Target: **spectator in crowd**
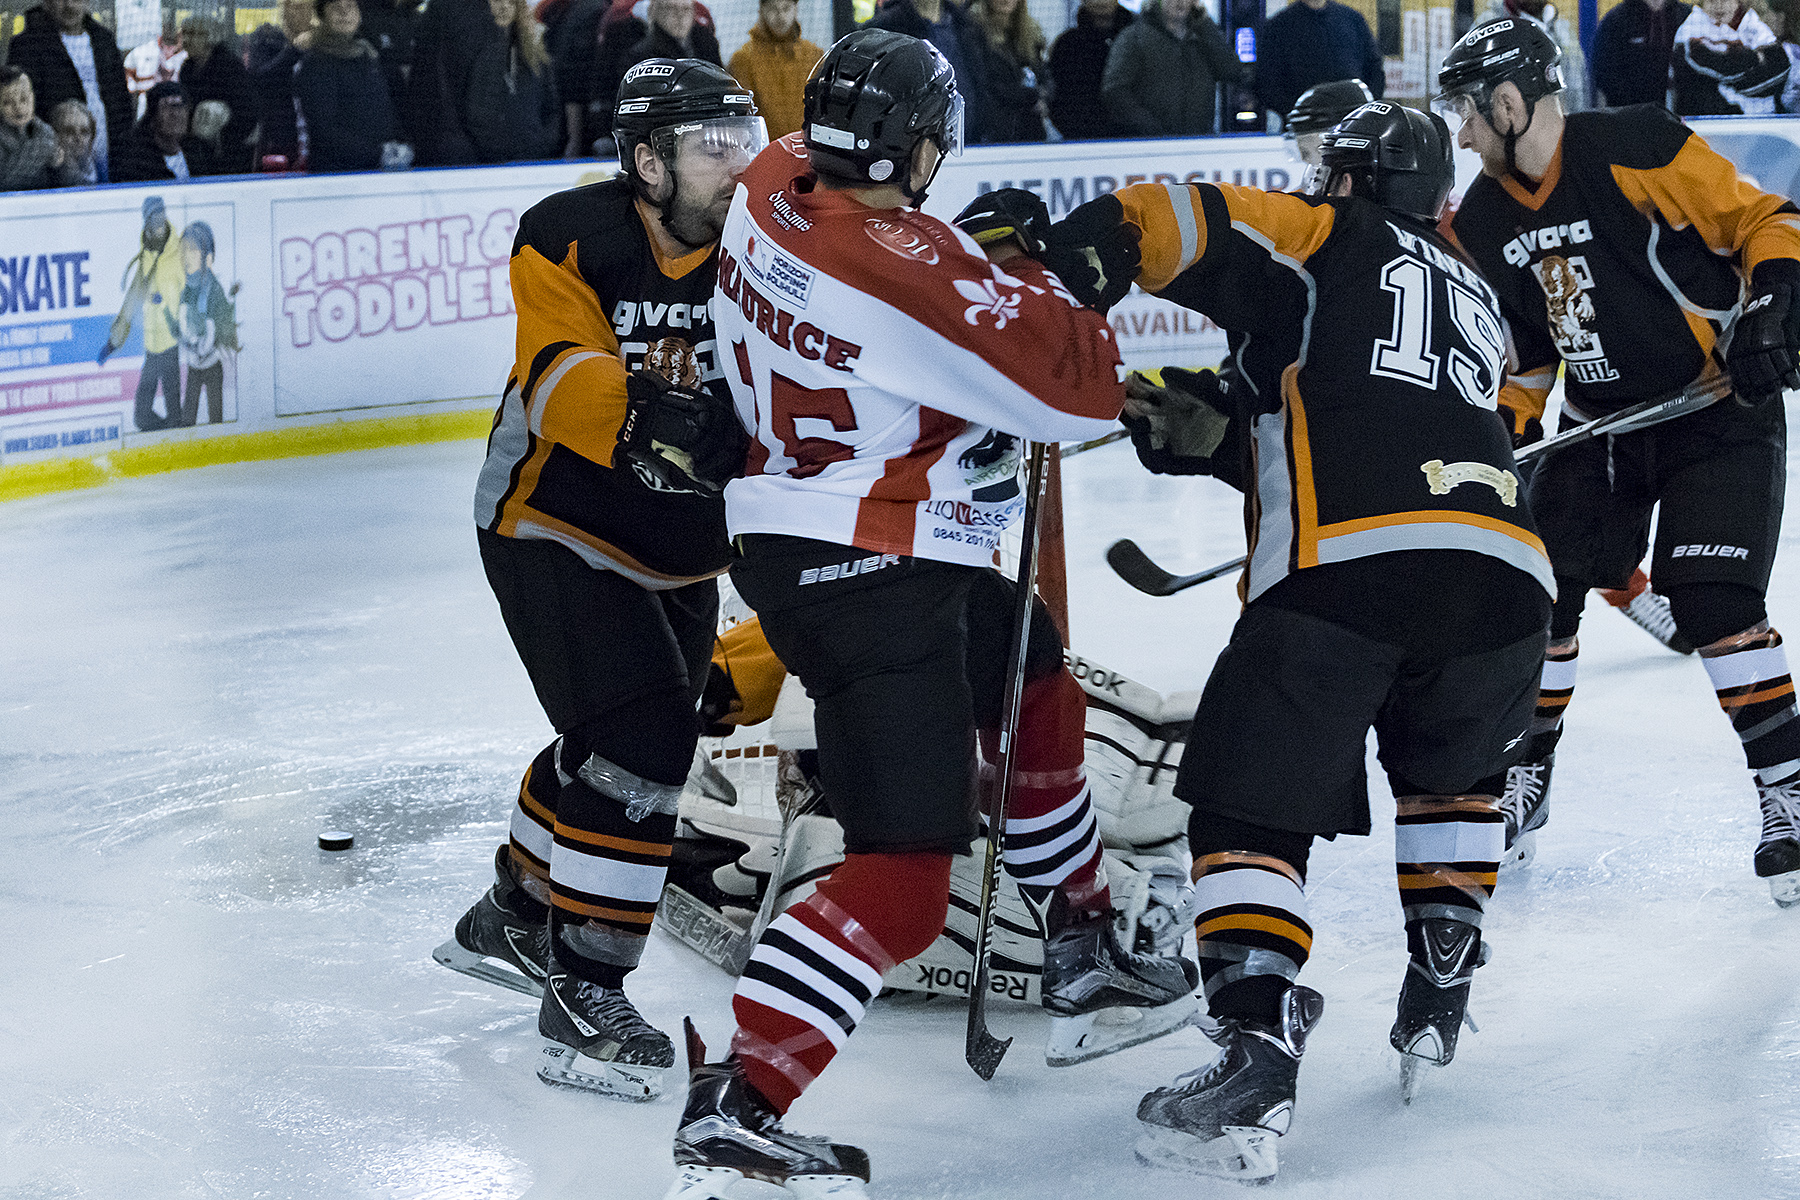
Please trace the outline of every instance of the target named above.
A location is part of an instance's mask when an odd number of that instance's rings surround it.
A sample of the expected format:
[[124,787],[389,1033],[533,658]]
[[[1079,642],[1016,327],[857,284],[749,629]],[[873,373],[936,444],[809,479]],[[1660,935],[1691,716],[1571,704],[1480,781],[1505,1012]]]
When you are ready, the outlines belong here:
[[731,75],[752,92],[757,109],[765,121],[771,140],[801,129],[804,85],[823,53],[822,48],[801,36],[796,0],[760,0],[758,18],[749,31],[749,40],[733,54],[728,68]]
[[[604,156],[613,153],[610,145],[600,147],[597,135],[609,133],[619,87],[627,70],[643,59],[635,50],[650,30],[650,25],[639,13],[649,14],[646,0],[613,0],[599,22],[596,81],[586,118],[588,130],[594,134],[595,152]],[[714,20],[705,5],[696,0],[693,6],[694,36],[698,47],[710,38],[713,57],[699,52],[692,56],[720,65]]]
[[132,129],[132,109],[121,56],[111,32],[88,13],[87,0],[46,0],[24,14],[24,31],[10,43],[9,61],[30,76],[40,113],[50,111],[66,99],[80,99],[93,117],[97,128],[96,149],[100,182],[110,179],[108,167],[115,149],[122,149]]
[[542,0],[536,11],[554,67],[556,88],[562,102],[565,134],[564,158],[578,158],[587,154],[589,145],[587,111],[594,99],[599,72],[599,31],[601,18],[609,8],[609,0]]
[[1385,79],[1384,61],[1366,20],[1358,11],[1334,0],[1296,0],[1266,21],[1257,55],[1256,88],[1259,104],[1283,118],[1304,91],[1321,82],[1360,78],[1378,99],[1384,93]]
[[175,180],[186,181],[193,177],[220,173],[209,148],[190,132],[191,108],[180,84],[174,81],[163,81],[153,85],[145,96],[145,112],[138,120],[114,167],[113,180],[124,182]]
[[263,169],[299,169],[299,147],[292,79],[305,46],[310,44],[315,17],[312,0],[279,0],[277,10],[279,24],[264,23],[245,39],[246,65],[253,93],[258,131],[256,165]]
[[96,127],[92,115],[81,101],[65,99],[50,111],[48,122],[77,178],[72,181],[76,184],[94,184],[99,182],[95,155]]
[[35,115],[35,102],[30,79],[19,67],[0,65],[0,191],[12,191],[77,185],[83,182],[75,165],[64,151],[50,125]]
[[1139,17],[1114,40],[1102,79],[1103,102],[1111,118],[1129,136],[1160,137],[1204,135],[1215,132],[1215,85],[1220,82],[1243,82],[1248,74],[1231,49],[1223,32],[1193,0],[1146,0]]
[[187,55],[177,24],[177,14],[173,8],[164,9],[161,33],[156,37],[124,53],[123,58],[128,92],[134,97],[136,117],[144,116],[147,94],[156,83],[177,80]]
[[1770,5],[1767,14],[1767,21],[1776,35],[1789,62],[1789,72],[1781,93],[1777,98],[1777,111],[1788,115],[1800,111],[1800,70],[1795,69],[1800,66],[1800,24],[1796,23],[1794,0],[1781,0]]
[[563,150],[560,107],[551,63],[532,13],[525,0],[487,0],[492,19],[456,97],[457,114],[467,134],[470,156],[467,161],[489,163],[554,158]]
[[1471,27],[1500,19],[1525,17],[1531,19],[1546,31],[1562,52],[1561,70],[1564,86],[1560,95],[1565,113],[1584,110],[1590,107],[1590,102],[1586,61],[1572,20],[1562,14],[1558,7],[1543,0],[1493,0],[1489,8]]
[[1082,0],[1073,25],[1057,36],[1050,50],[1048,69],[1050,80],[1049,113],[1056,130],[1066,139],[1097,139],[1121,136],[1123,132],[1107,116],[1100,87],[1108,54],[1117,35],[1133,21],[1133,14],[1114,0]]
[[964,127],[965,143],[988,142],[990,95],[986,72],[986,39],[981,27],[953,0],[887,0],[866,23],[866,27],[887,29],[931,42],[952,65],[957,88],[965,104]]
[[1787,81],[1789,61],[1777,38],[1760,16],[1737,0],[1701,0],[1676,31],[1672,59],[1674,110],[1678,115],[1771,115],[1775,110],[1775,99]]
[[294,93],[307,136],[306,165],[308,172],[320,173],[376,170],[382,166],[383,143],[399,140],[399,127],[375,50],[357,35],[362,15],[357,0],[317,0],[318,25],[312,32],[310,46],[302,52],[294,77]]
[[713,30],[696,22],[694,0],[650,0],[647,11],[648,25],[646,32],[626,55],[620,75],[637,63],[650,58],[695,58],[722,66],[718,42]]
[[972,0],[969,14],[984,32],[985,74],[987,78],[989,115],[986,142],[1042,142],[1047,136],[1044,121],[1046,110],[1040,82],[1044,69],[1045,34],[1028,12],[1025,0]]
[[407,93],[407,75],[411,64],[414,42],[414,28],[419,18],[419,0],[364,0],[362,7],[362,22],[359,33],[376,51],[391,98],[397,113],[405,101]]
[[411,68],[408,74],[406,102],[400,106],[405,129],[417,151],[417,161],[427,166],[468,161],[468,136],[456,103],[476,56],[495,24],[486,0],[430,0],[415,25]]
[[1671,57],[1675,33],[1691,12],[1690,6],[1680,0],[1622,0],[1599,21],[1593,44],[1592,69],[1596,106],[1619,107],[1642,103],[1667,104]]
[[220,47],[220,30],[214,18],[190,15],[182,22],[181,35],[187,54],[178,79],[197,113],[201,104],[222,103],[227,115],[218,136],[217,167],[224,173],[245,173],[252,168],[256,123],[256,108],[247,69],[237,56]]

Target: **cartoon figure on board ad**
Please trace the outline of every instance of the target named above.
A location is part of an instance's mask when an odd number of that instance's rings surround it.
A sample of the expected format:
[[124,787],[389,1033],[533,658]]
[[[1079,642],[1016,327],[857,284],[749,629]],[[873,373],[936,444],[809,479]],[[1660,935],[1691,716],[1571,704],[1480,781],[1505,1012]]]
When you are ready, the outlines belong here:
[[[226,294],[213,270],[218,248],[212,226],[204,221],[191,222],[178,238],[160,194],[143,199],[139,248],[120,277],[124,299],[95,362],[102,366],[129,343],[136,327],[141,333],[143,363],[135,388],[133,418],[137,431],[150,431],[195,425],[201,391],[207,392],[210,423],[235,418],[235,402],[227,403],[224,379],[226,359],[237,349],[234,300],[237,284]],[[183,389],[182,366],[188,367],[188,383]]]

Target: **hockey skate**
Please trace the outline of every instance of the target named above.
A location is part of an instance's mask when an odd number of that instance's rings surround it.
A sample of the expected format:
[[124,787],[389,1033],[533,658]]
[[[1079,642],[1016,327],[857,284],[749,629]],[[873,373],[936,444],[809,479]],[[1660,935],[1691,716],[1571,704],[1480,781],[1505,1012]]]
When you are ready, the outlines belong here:
[[668,1037],[645,1021],[622,991],[593,984],[556,968],[553,963],[540,1010],[538,1031],[546,1039],[537,1076],[547,1084],[567,1087],[637,1103],[654,1099],[663,1093],[665,1071],[673,1065],[673,1049]]
[[1478,1029],[1467,1013],[1467,1002],[1475,968],[1487,962],[1488,948],[1476,926],[1451,919],[1427,918],[1420,920],[1415,945],[1400,992],[1397,1017],[1389,1041],[1401,1054],[1401,1089],[1403,1102],[1410,1105],[1418,1086],[1420,1069],[1426,1064],[1443,1067],[1453,1060],[1461,1025],[1467,1023],[1472,1032]]
[[1151,1128],[1136,1144],[1137,1158],[1148,1165],[1189,1171],[1251,1183],[1268,1183],[1278,1171],[1276,1140],[1289,1130],[1295,1102],[1298,1064],[1307,1038],[1322,1016],[1325,1001],[1317,991],[1297,984],[1282,994],[1280,1019],[1272,1028],[1228,1018],[1215,1038],[1223,1049],[1216,1063],[1179,1077],[1173,1086],[1157,1089],[1142,1097],[1137,1117]]
[[1596,589],[1607,602],[1669,649],[1684,655],[1693,653],[1695,648],[1677,630],[1667,598],[1650,590],[1650,582],[1642,569],[1637,568],[1624,589]]
[[496,882],[457,923],[453,938],[433,950],[434,961],[461,973],[538,998],[543,995],[548,952],[548,923],[521,914],[526,897],[511,866],[509,846],[501,845],[495,859]]
[[1505,820],[1505,848],[1499,863],[1499,871],[1506,872],[1527,866],[1534,858],[1536,833],[1548,822],[1548,794],[1554,761],[1554,749],[1562,731],[1557,729],[1531,736],[1525,758],[1507,770],[1505,793],[1500,797],[1498,806]]
[[1074,919],[1061,891],[1031,887],[1022,889],[1045,930],[1041,1000],[1052,1019],[1045,1060],[1052,1067],[1073,1065],[1149,1041],[1189,1024],[1200,1015],[1194,992],[1199,982],[1198,966],[1183,957],[1134,953],[1120,944],[1110,914]]
[[1768,881],[1772,897],[1779,906],[1786,908],[1800,904],[1800,774],[1774,784],[1758,786],[1762,818],[1762,829],[1754,860],[1756,875]]
[[673,1156],[679,1174],[664,1200],[733,1200],[737,1197],[767,1196],[769,1184],[800,1200],[858,1200],[865,1197],[870,1170],[868,1154],[857,1148],[783,1130],[777,1114],[748,1082],[735,1056],[716,1063],[704,1063],[705,1047],[689,1021],[684,1021],[690,1077],[688,1098],[674,1142]]

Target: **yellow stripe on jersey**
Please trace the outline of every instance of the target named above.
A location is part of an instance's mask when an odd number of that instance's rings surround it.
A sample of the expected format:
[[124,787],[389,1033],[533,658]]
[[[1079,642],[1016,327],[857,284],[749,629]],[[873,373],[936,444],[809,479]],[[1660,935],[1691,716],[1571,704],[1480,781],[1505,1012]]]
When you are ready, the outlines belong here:
[[1713,150],[1698,136],[1689,136],[1668,165],[1652,169],[1634,169],[1615,165],[1610,169],[1621,192],[1641,214],[1653,220],[1658,216],[1677,231],[1692,226],[1714,252],[1737,255],[1745,275],[1750,274],[1758,263],[1775,258],[1800,259],[1800,216],[1779,211],[1787,202],[1783,197],[1764,192],[1742,179],[1731,162]]
[[1154,184],[1135,184],[1115,192],[1124,208],[1125,220],[1139,229],[1142,264],[1137,283],[1146,291],[1159,291],[1192,265],[1206,250],[1206,226],[1196,188]]
[[1319,565],[1318,541],[1319,537],[1317,505],[1306,412],[1296,384],[1300,364],[1294,362],[1284,369],[1281,380],[1283,398],[1288,408],[1294,483],[1294,501],[1297,547],[1297,567],[1304,568]]

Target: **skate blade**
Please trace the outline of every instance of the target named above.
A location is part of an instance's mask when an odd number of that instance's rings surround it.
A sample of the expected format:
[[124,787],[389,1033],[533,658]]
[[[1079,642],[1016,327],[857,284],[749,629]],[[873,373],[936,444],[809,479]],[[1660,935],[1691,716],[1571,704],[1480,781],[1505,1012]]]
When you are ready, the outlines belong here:
[[1777,905],[1783,908],[1790,908],[1800,904],[1800,870],[1768,877],[1768,881],[1772,898]]
[[1196,997],[1189,995],[1165,1005],[1152,1008],[1111,1008],[1077,1016],[1053,1016],[1046,1052],[1046,1063],[1052,1067],[1064,1067],[1087,1061],[1156,1039],[1197,1021],[1201,1013]]
[[1402,1052],[1401,1056],[1400,1075],[1400,1091],[1403,1104],[1410,1105],[1417,1094],[1426,1067],[1440,1067],[1444,1065],[1431,1059],[1414,1054]]
[[767,1200],[780,1194],[802,1200],[868,1200],[864,1183],[859,1177],[844,1175],[819,1175],[790,1177],[784,1186],[745,1176],[742,1172],[728,1167],[689,1165],[682,1167],[675,1182],[664,1196],[664,1200]]
[[1535,856],[1535,841],[1538,831],[1532,830],[1518,834],[1512,847],[1505,850],[1498,866],[1498,872],[1504,874],[1523,869],[1531,864]]
[[613,1062],[591,1059],[560,1043],[547,1041],[542,1049],[538,1077],[545,1083],[630,1102],[646,1102],[662,1096],[666,1068]]
[[1169,1128],[1152,1126],[1135,1144],[1136,1157],[1145,1165],[1227,1179],[1249,1185],[1264,1185],[1273,1181],[1278,1168],[1275,1131],[1258,1126],[1225,1126],[1221,1137],[1208,1141]]
[[512,968],[499,965],[497,961],[469,951],[453,938],[434,950],[432,957],[438,963],[460,973],[539,999],[543,996],[542,982],[529,978]]

